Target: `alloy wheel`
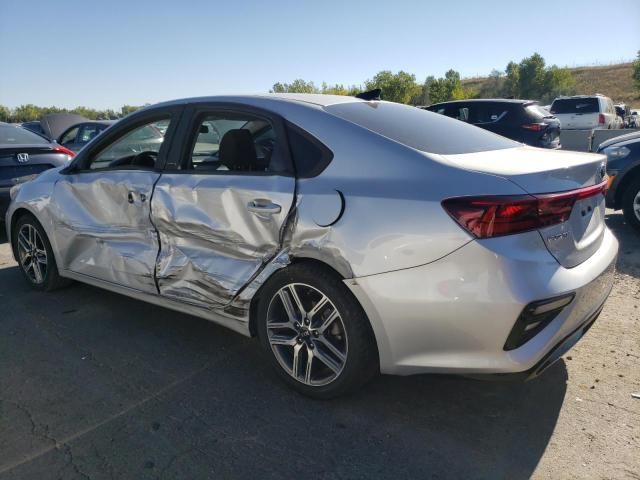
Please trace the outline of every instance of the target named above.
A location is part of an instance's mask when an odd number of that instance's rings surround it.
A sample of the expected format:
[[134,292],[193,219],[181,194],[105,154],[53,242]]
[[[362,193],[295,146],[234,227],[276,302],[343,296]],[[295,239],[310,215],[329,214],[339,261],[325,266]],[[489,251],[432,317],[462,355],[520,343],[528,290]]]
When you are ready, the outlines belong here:
[[48,262],[46,249],[43,241],[37,229],[32,224],[24,224],[20,229],[17,236],[18,243],[17,247],[19,260],[21,267],[32,282],[37,285],[42,284],[46,278]]
[[640,191],[638,191],[635,196],[634,200],[633,201],[633,211],[639,222],[640,220]]
[[300,283],[290,283],[278,290],[271,300],[267,311],[267,337],[272,350],[281,367],[294,379],[309,386],[321,386],[329,384],[341,374],[347,361],[348,349],[348,340],[346,330],[340,312],[327,296],[315,287]]

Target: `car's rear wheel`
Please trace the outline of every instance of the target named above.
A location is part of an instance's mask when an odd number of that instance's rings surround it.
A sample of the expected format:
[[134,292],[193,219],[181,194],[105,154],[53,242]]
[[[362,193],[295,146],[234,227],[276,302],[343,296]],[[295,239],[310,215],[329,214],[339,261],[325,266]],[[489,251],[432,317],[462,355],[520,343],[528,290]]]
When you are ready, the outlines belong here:
[[277,373],[290,385],[301,393],[316,398],[332,398],[356,389],[369,380],[378,370],[378,357],[374,339],[368,320],[361,307],[337,274],[319,265],[302,263],[293,265],[275,274],[261,291],[257,314],[257,328],[260,341]]
[[628,223],[640,230],[640,176],[638,176],[624,189],[622,196],[622,210]]
[[12,231],[12,241],[22,274],[34,289],[46,291],[51,291],[68,285],[71,281],[60,277],[50,243],[42,226],[32,215],[24,215],[18,219]]

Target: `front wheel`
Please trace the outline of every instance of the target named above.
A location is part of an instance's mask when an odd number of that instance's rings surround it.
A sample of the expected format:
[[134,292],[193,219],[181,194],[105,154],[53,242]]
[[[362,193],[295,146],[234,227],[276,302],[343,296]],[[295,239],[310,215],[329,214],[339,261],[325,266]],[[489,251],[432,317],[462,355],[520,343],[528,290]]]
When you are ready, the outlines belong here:
[[258,335],[262,346],[276,371],[290,386],[307,396],[326,399],[338,396],[358,388],[370,379],[378,370],[378,357],[373,335],[364,311],[337,274],[318,265],[301,263],[293,265],[275,274],[261,291],[257,315]]
[[622,195],[622,207],[624,215],[628,223],[640,230],[640,176],[632,181],[625,189]]
[[12,243],[22,273],[32,287],[37,290],[51,291],[67,285],[71,282],[59,276],[52,248],[44,230],[36,218],[29,214],[19,218],[12,230]]

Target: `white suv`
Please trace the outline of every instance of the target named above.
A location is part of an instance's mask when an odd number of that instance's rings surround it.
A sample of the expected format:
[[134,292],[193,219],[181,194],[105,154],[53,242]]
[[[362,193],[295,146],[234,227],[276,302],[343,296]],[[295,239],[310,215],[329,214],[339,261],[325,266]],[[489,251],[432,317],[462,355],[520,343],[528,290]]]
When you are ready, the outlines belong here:
[[597,94],[590,96],[581,96],[559,97],[554,100],[551,106],[551,113],[557,117],[561,124],[562,130],[579,129],[583,129],[587,130],[596,129],[609,129],[620,128],[618,118],[612,100],[608,97]]

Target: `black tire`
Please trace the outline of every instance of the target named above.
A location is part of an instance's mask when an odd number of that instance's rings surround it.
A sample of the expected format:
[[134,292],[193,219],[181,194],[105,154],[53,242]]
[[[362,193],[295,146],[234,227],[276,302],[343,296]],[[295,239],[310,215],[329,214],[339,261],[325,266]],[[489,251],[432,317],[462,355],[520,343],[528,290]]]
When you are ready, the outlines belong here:
[[640,176],[636,176],[622,193],[622,208],[626,221],[637,229],[640,229],[640,220],[634,211],[634,202],[636,201],[636,197],[640,194]]
[[[354,391],[372,379],[379,371],[379,359],[374,336],[370,325],[365,313],[357,300],[343,283],[342,278],[330,269],[314,263],[295,263],[274,274],[259,292],[256,323],[258,337],[271,365],[283,380],[297,391],[307,396],[318,399],[330,399]],[[348,350],[341,372],[326,385],[308,385],[295,378],[282,366],[270,344],[267,326],[267,318],[271,302],[282,288],[292,283],[310,286],[324,294],[338,311],[341,324],[346,332],[345,338],[348,342]]]
[[[68,279],[60,277],[51,245],[43,228],[36,218],[33,215],[27,214],[19,218],[11,232],[12,236],[12,246],[21,271],[24,277],[33,289],[41,291],[51,291],[68,286],[72,282]],[[20,257],[18,242],[18,235],[25,226],[30,226],[34,228],[40,237],[43,246],[46,252],[47,263],[45,271],[40,282],[34,280],[25,267]]]

